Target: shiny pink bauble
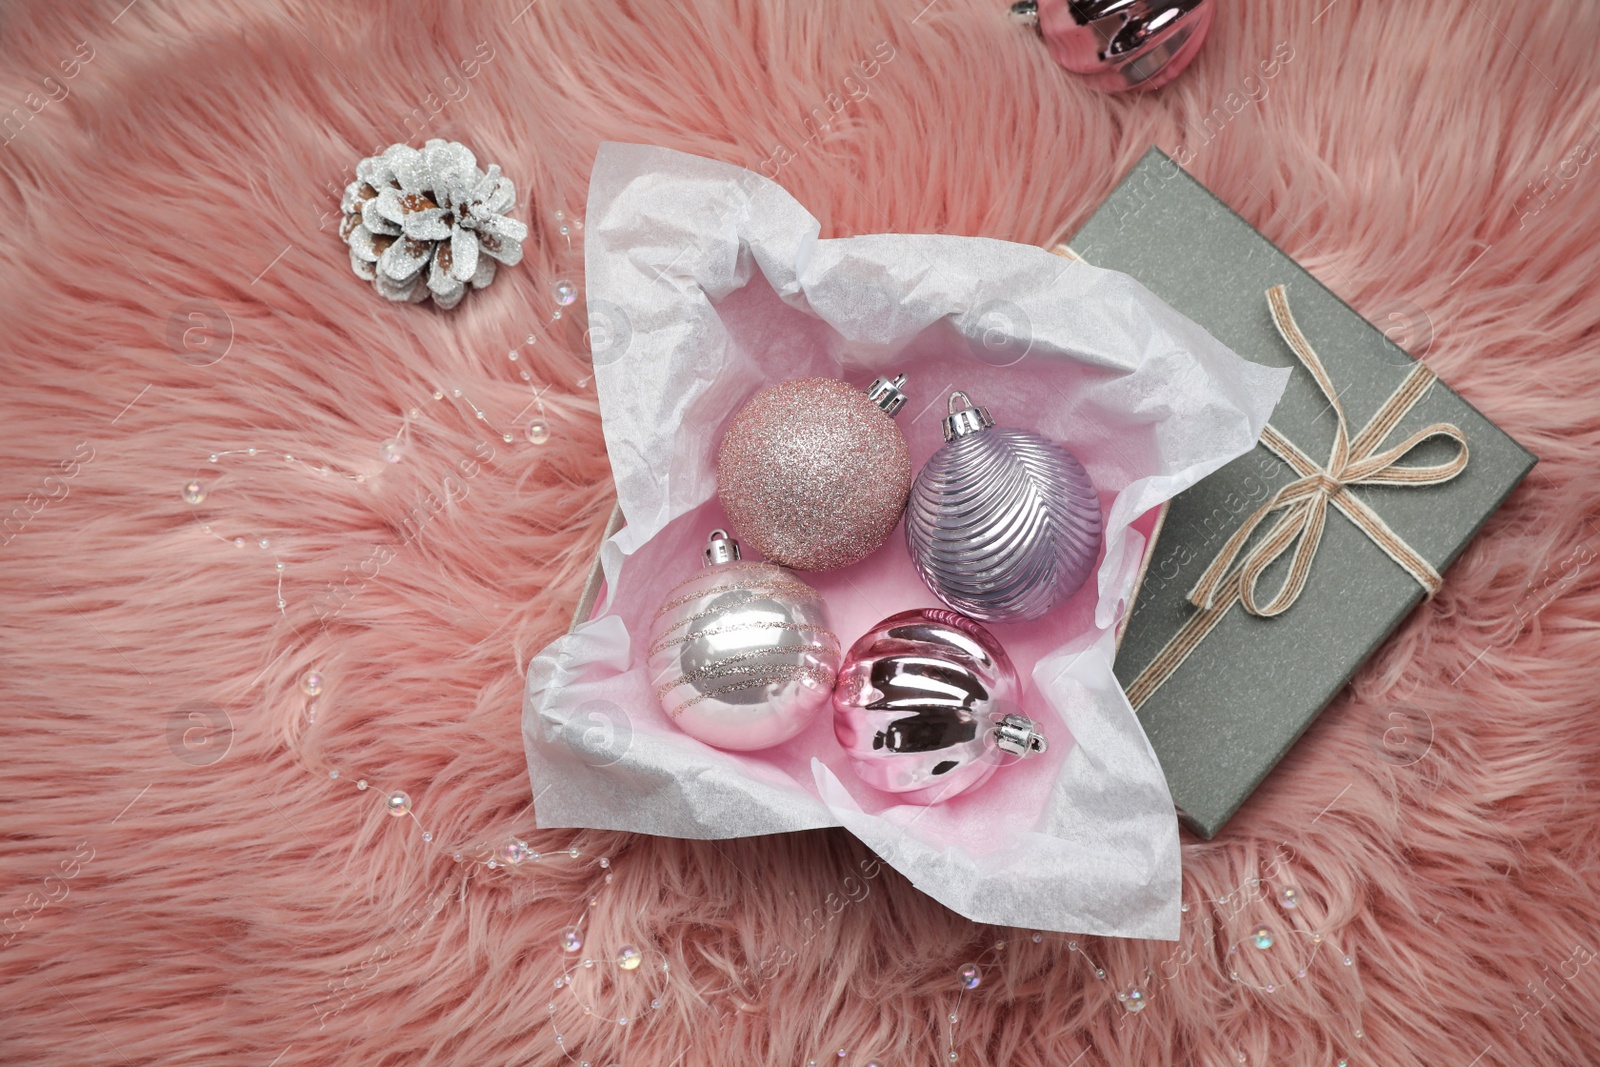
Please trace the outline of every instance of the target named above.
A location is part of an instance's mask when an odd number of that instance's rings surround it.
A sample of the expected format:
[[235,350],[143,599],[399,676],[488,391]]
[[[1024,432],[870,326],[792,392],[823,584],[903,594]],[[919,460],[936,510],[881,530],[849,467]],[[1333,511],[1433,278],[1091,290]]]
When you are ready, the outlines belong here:
[[844,656],[834,693],[835,733],[859,777],[869,785],[912,803],[933,804],[980,786],[1008,757],[995,745],[994,728],[1003,716],[1016,713],[1020,685],[1014,666],[996,638],[984,627],[955,611],[919,608],[886,618],[855,642]]
[[862,390],[837,379],[807,378],[780,383],[756,394],[732,419],[719,448],[717,475],[720,502],[738,539],[772,562],[803,570],[826,571],[854,564],[881,546],[901,519],[913,474],[908,447],[895,421]]
[[1049,52],[1061,66],[1082,76],[1090,86],[1105,91],[1152,90],[1167,84],[1186,68],[1201,48],[1214,16],[1214,0],[1037,0],[1037,26]]

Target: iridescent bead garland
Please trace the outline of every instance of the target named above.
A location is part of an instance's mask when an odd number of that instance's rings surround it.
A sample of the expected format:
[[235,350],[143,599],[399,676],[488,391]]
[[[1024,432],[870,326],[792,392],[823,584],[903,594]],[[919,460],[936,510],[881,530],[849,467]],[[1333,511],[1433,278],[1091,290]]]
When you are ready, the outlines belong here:
[[[436,843],[434,833],[426,828],[416,812],[413,797],[406,790],[381,788],[365,775],[355,775],[336,768],[324,768],[327,782],[351,784],[356,792],[379,797],[385,812],[393,818],[409,818],[418,829],[424,846],[446,852],[469,873],[473,868],[492,877],[531,876],[533,867],[553,862],[569,864],[589,860],[605,871],[604,884],[614,880],[611,859],[570,848],[540,854],[514,836],[498,844],[481,839],[453,846]],[[234,457],[279,462],[285,467],[361,485],[382,476],[382,468],[369,472],[310,461],[287,452],[251,447],[220,450],[209,455],[206,464],[217,465]],[[526,442],[537,447],[553,436],[542,397],[551,386],[535,387],[529,370],[519,367],[519,377],[530,386],[531,400],[509,420]],[[227,537],[213,529],[214,522],[197,510],[193,519],[203,533],[241,549],[253,545],[272,554],[276,584],[275,605],[280,615],[288,615],[283,580],[287,567],[270,538],[257,535]],[[375,456],[385,464],[398,464],[406,458],[411,428],[425,417],[426,401],[407,410],[397,431],[376,444]],[[434,387],[430,398],[436,402],[458,402],[471,410],[474,419],[506,444],[516,443],[518,436],[495,427],[486,412],[459,388]],[[304,718],[310,725],[316,722],[317,700],[329,689],[329,682],[320,669],[312,668],[300,676],[295,684],[304,698]],[[198,510],[216,490],[198,475],[180,487],[180,499]],[[617,947],[613,962],[619,974],[632,975],[640,969],[645,953],[629,943]],[[562,279],[552,285],[557,306],[546,326],[562,318],[562,309],[575,303],[580,293],[575,283]],[[572,980],[579,969],[590,970],[597,961],[590,959],[576,960],[564,953],[562,973],[555,986],[578,996]],[[610,1018],[613,1026],[627,1026],[661,1006],[662,990],[653,995],[647,1008],[631,1017],[602,1015],[593,1005],[584,1004],[584,1016]],[[558,231],[571,247],[571,233],[582,230],[582,223],[557,210]],[[561,937],[561,947],[581,945],[581,931],[588,909]],[[529,333],[523,345],[508,351],[509,362],[520,363],[520,348],[537,344],[540,336]],[[569,1060],[589,1066],[571,1053],[564,1035],[557,1035],[557,1044]],[[592,372],[575,383],[580,389],[592,382]],[[459,890],[464,899],[469,880],[463,878]],[[668,963],[659,963],[659,973],[668,973]],[[343,1010],[343,1005],[325,1014],[324,1019]],[[589,899],[590,909],[598,904],[598,898]],[[556,1004],[551,1003],[552,1024]]]
[[[1258,924],[1253,931],[1230,947],[1225,957],[1230,963],[1230,980],[1258,992],[1272,994],[1286,987],[1276,983],[1253,983],[1239,974],[1236,962],[1245,948],[1263,958],[1276,946],[1281,951],[1283,937],[1294,936],[1305,939],[1312,947],[1311,956],[1290,981],[1307,978],[1318,951],[1325,945],[1338,956],[1325,934],[1287,924],[1288,914],[1276,920],[1280,925]],[[946,1018],[948,1024],[945,1062],[959,1062],[958,1031],[962,998],[982,985],[984,956],[975,961],[959,967],[953,979],[957,989],[955,1006]],[[1113,981],[1114,999],[1124,1009],[1116,1026],[1121,1030],[1131,1017],[1140,1015],[1150,1003],[1150,988],[1155,982],[1155,974],[1146,966],[1141,979],[1124,984]],[[1107,981],[1108,971],[1091,957],[1075,938],[1066,940],[1067,955],[1077,954],[1083,958],[1097,981]],[[1301,903],[1298,890],[1288,885],[1279,891],[1274,900],[1286,913],[1296,913]],[[829,1056],[805,1060],[805,1067],[818,1067],[825,1061],[845,1062],[850,1050],[841,1048]],[[1201,903],[1227,906],[1236,895],[1226,894]],[[996,941],[987,955],[999,954],[1007,948],[1005,940]],[[1358,1021],[1350,1036],[1358,1042],[1365,1037]],[[1354,968],[1354,957],[1347,954],[1340,956],[1341,965]],[[1030,935],[1033,944],[1041,944],[1047,935],[1037,932]],[[1246,1052],[1235,1053],[1239,1064],[1250,1062]],[[1249,879],[1252,891],[1264,884],[1260,878]],[[1349,1057],[1339,1059],[1335,1067],[1349,1067]],[[868,1060],[865,1067],[879,1067],[879,1059]],[[1186,902],[1180,908],[1186,914],[1191,908]],[[1054,940],[1060,935],[1048,935]]]
[[[249,447],[219,450],[208,455],[207,464],[212,467],[231,457],[280,461],[287,466],[307,471],[321,477],[335,477],[360,485],[381,476],[381,471],[370,473],[354,470],[342,470],[325,463],[314,463],[287,452]],[[551,386],[535,387],[529,370],[519,369],[520,379],[529,383],[532,399],[510,419],[530,445],[540,445],[548,441],[552,433],[542,396]],[[195,520],[202,533],[241,549],[253,544],[262,550],[272,551],[276,588],[275,605],[280,614],[286,616],[288,605],[282,582],[288,565],[273,549],[271,538],[257,534],[228,536],[219,533],[196,511]],[[412,426],[424,418],[423,406],[410,406],[402,417],[399,429],[376,446],[377,457],[386,463],[395,464],[404,460]],[[486,412],[458,387],[435,386],[430,395],[434,402],[459,401],[471,410],[475,419],[505,444],[515,444],[517,436],[493,426]],[[197,510],[211,496],[214,486],[196,476],[181,486],[180,499]],[[554,283],[553,296],[558,305],[546,326],[562,318],[562,308],[575,302],[579,291],[572,282],[563,279]],[[571,233],[564,212],[556,212],[563,236]],[[509,350],[509,361],[520,361],[520,349]],[[528,334],[525,345],[537,344],[538,335]],[[577,383],[580,388],[586,386],[593,376],[586,376]],[[572,225],[581,231],[583,223],[574,221]],[[535,413],[523,422],[531,408]]]

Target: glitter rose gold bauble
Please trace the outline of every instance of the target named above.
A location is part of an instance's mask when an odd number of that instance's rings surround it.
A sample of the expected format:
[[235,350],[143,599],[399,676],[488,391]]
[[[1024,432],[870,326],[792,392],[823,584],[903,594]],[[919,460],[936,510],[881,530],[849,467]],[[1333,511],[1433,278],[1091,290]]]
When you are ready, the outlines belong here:
[[892,417],[863,391],[836,379],[808,378],[781,383],[757,394],[735,415],[721,443],[718,461],[719,498],[737,537],[771,561],[797,569],[825,571],[853,564],[881,546],[900,520],[911,484],[912,471],[908,447]]

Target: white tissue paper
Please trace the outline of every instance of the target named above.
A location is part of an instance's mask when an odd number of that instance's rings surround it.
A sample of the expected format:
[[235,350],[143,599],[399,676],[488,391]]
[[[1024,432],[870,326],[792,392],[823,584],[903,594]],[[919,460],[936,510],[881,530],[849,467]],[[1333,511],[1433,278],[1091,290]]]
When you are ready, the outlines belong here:
[[[819,240],[819,222],[775,182],[733,166],[650,146],[604,144],[593,168],[585,228],[588,317],[604,433],[626,526],[601,546],[606,593],[593,618],[546,647],[529,665],[522,725],[539,827],[593,827],[706,840],[843,826],[935,900],[975,921],[1043,930],[1165,939],[1178,937],[1181,881],[1177,823],[1161,769],[1113,672],[1114,628],[1132,593],[1146,541],[1132,523],[1253,445],[1281,394],[1288,372],[1249,364],[1129,277],[1012,242],[955,236],[890,234]],[[794,741],[760,753],[715,750],[674,729],[655,701],[642,663],[649,620],[672,586],[697,571],[707,531],[726,522],[715,497],[715,454],[725,424],[756,391],[789,378],[827,375],[860,385],[904,371],[911,400],[897,417],[918,467],[942,441],[939,425],[950,390],[963,389],[1002,425],[1033,429],[1063,443],[1082,459],[1101,494],[1107,540],[1095,578],[1065,605],[1035,623],[992,626],[1024,678],[1024,707],[1051,739],[1047,754],[1000,769],[985,785],[932,807],[906,805],[863,784],[852,773],[825,713]],[[939,604],[916,577],[898,528],[883,549],[845,570],[801,576],[824,595],[843,647],[889,613]]]

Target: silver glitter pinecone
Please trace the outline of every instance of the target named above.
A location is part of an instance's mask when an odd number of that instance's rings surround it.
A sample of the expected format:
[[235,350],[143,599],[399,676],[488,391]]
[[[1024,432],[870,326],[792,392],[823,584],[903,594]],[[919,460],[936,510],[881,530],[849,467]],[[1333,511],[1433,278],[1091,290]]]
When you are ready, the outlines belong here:
[[949,606],[983,621],[1018,621],[1038,618],[1072,595],[1088,577],[1098,556],[1102,537],[1102,519],[1095,488],[1079,461],[1063,447],[1031,431],[996,429],[986,409],[972,405],[964,393],[953,393],[944,427],[945,443],[920,471],[912,487],[904,520],[910,558],[927,584]]
[[344,191],[340,235],[349,247],[352,269],[390,300],[420,302],[431,297],[440,308],[451,308],[460,302],[468,287],[482,289],[494,279],[498,263],[514,267],[521,259],[528,226],[506,215],[515,207],[515,188],[495,164],[481,171],[472,152],[460,144],[432,138],[421,150],[397,143],[378,156],[365,158],[356,167],[357,178]]

